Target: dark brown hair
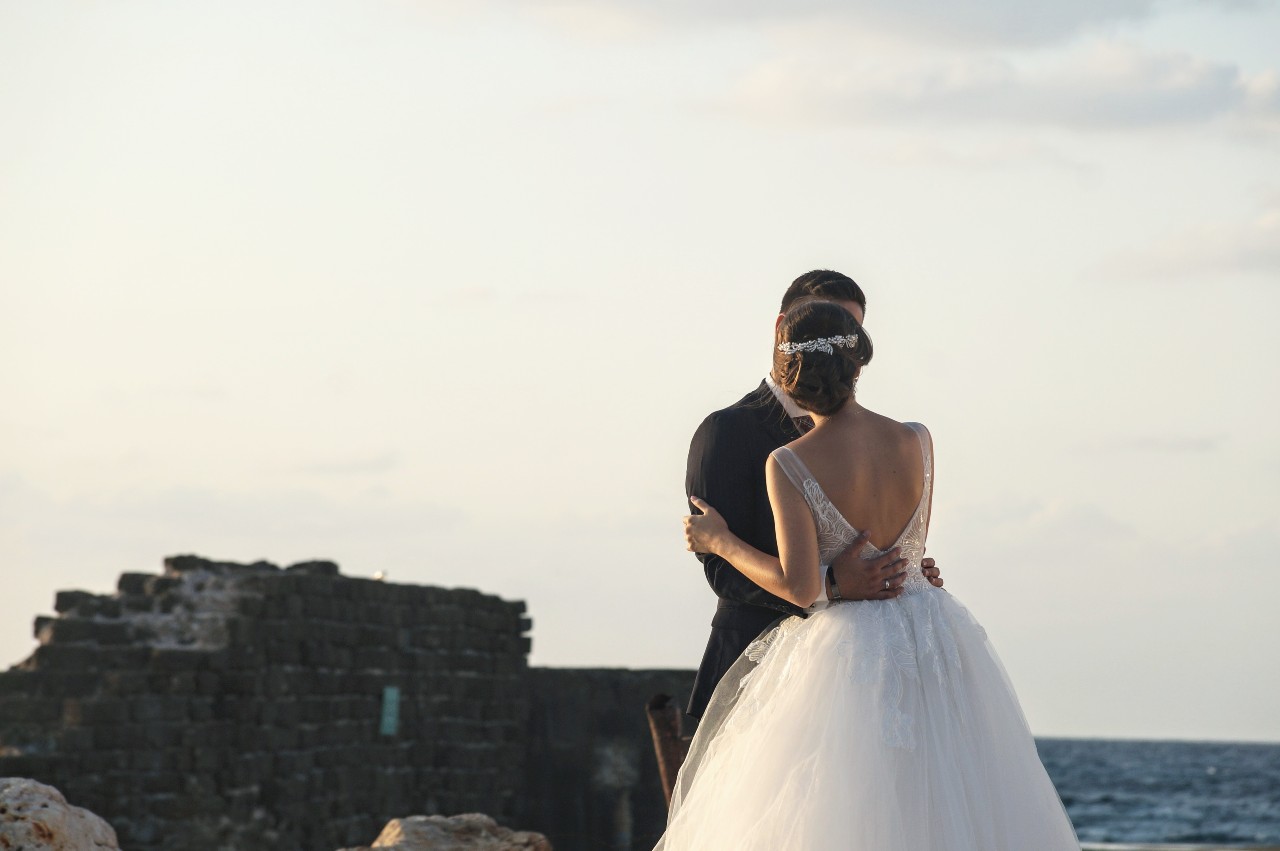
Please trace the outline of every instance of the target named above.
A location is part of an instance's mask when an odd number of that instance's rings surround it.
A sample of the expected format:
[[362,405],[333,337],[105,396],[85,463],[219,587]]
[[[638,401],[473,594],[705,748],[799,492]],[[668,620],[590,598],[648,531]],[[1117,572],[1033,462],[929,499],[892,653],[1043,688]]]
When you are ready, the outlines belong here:
[[796,278],[788,288],[782,299],[780,312],[784,313],[800,301],[814,299],[848,301],[857,303],[865,313],[867,305],[865,295],[859,286],[848,276],[832,270],[812,270]]
[[[873,352],[872,341],[850,312],[836,304],[824,301],[803,301],[785,312],[776,335],[772,374],[774,381],[803,408],[819,415],[829,415],[838,411],[852,395],[854,381],[861,367],[870,362]],[[776,349],[779,343],[802,343],[823,338],[851,336],[856,334],[857,342],[850,347],[833,345],[830,354],[822,350],[785,353]]]

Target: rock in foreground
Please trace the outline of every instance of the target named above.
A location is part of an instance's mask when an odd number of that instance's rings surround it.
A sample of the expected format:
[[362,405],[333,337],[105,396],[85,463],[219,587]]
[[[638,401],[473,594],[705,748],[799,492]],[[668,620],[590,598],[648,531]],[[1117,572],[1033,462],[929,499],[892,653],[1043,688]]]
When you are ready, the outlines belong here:
[[545,837],[537,833],[511,830],[501,827],[491,817],[481,814],[465,814],[450,817],[440,816],[414,816],[390,821],[371,846],[344,851],[370,851],[374,849],[392,849],[396,851],[552,851],[552,847]]
[[115,831],[107,822],[92,812],[69,804],[58,789],[27,778],[8,777],[0,779],[0,847],[38,851],[118,851],[119,847]]

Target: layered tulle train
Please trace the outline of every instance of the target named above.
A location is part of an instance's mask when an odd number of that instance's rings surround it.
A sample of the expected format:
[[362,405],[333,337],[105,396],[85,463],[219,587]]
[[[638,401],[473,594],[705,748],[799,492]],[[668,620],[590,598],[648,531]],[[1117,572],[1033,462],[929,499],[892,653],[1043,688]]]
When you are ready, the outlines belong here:
[[928,587],[890,601],[840,603],[803,619],[790,617],[751,646],[717,688],[678,780],[667,831],[654,851],[1076,851],[1079,844],[1058,796],[1041,763],[1015,693],[983,629],[948,592]]

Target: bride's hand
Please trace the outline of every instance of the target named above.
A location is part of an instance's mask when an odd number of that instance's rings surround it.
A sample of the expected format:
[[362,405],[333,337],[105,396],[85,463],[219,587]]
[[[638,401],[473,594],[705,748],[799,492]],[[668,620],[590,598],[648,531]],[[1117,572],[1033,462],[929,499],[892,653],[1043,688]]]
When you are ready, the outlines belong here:
[[716,509],[698,497],[690,496],[690,502],[702,514],[688,515],[683,518],[687,548],[690,552],[720,554],[720,549],[729,532],[726,522]]

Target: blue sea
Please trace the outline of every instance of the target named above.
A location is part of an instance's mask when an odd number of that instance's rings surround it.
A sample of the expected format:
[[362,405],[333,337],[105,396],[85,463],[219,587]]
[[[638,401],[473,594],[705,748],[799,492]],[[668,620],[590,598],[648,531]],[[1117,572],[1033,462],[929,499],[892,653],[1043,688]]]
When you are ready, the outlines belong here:
[[1036,741],[1042,759],[1059,792],[1082,842],[1133,843],[1210,843],[1228,845],[1280,845],[1280,744],[1265,744],[1040,738]]

